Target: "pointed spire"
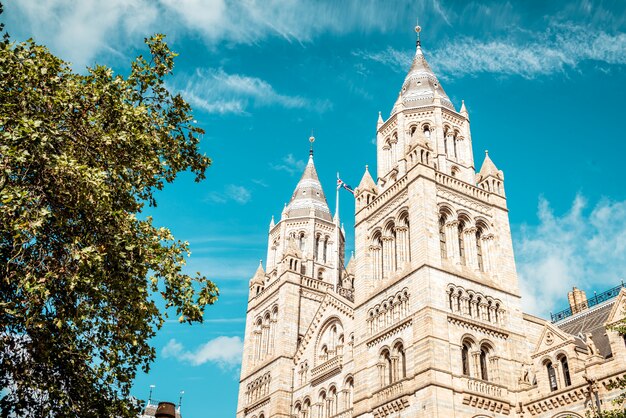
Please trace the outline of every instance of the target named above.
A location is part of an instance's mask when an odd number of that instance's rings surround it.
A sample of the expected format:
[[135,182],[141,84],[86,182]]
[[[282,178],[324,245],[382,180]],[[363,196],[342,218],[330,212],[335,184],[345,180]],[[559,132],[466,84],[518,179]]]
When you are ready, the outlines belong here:
[[332,219],[328,205],[314,164],[313,151],[313,143],[315,139],[312,135],[309,139],[311,146],[308,162],[300,179],[296,187],[289,203],[285,208],[283,212],[283,217],[306,217],[313,213],[314,215],[326,220],[331,221]]
[[262,265],[262,260],[259,260],[259,265],[255,273],[250,282],[250,284],[257,284],[255,283],[263,284],[264,282],[265,276],[265,272]]
[[[418,34],[418,39],[416,47],[416,52],[410,69],[406,77],[398,98],[392,110],[392,115],[403,108],[411,108],[430,105],[442,105],[454,111],[454,107],[439,82],[436,76],[428,64],[421,48],[421,42],[419,36],[421,28],[416,25],[416,31]],[[440,102],[435,99],[439,98]]]
[[462,105],[460,110],[459,113],[465,117],[467,119],[469,119],[469,115],[466,107],[465,104],[464,100],[462,100]]
[[482,165],[479,175],[480,180],[481,180],[489,176],[492,176],[497,178],[502,179],[503,177],[502,171],[498,170],[498,169],[493,162],[489,156],[488,151],[489,150],[485,150],[485,158]]
[[377,194],[377,186],[370,173],[369,174],[368,165],[365,165],[365,172],[357,188],[357,193],[360,193],[364,191],[368,191]]
[[272,215],[269,227],[270,232],[275,226],[275,223],[274,216]]
[[379,128],[384,124],[384,120],[383,119],[380,110],[378,113],[377,129],[381,129]]
[[352,250],[351,255],[349,261],[346,267],[346,272],[349,274],[354,274],[355,272],[355,262],[354,253]]

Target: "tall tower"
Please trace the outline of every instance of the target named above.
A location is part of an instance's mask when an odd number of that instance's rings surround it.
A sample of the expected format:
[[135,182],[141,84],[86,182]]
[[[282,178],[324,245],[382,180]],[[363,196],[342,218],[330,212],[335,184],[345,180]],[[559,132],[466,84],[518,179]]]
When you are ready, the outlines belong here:
[[[418,38],[414,59],[389,116],[385,121],[379,113],[377,128],[377,184],[367,170],[356,192],[356,266],[355,279],[354,416],[388,416],[387,411],[404,411],[399,416],[424,417],[474,416],[478,411],[468,404],[479,404],[493,412],[511,411],[512,403],[493,400],[489,393],[506,390],[514,385],[513,378],[528,356],[526,340],[520,331],[523,327],[518,284],[514,260],[502,174],[487,155],[479,174],[475,171],[469,115],[464,103],[457,112],[426,60]],[[470,390],[476,387],[484,388],[484,392]]]
[[530,368],[534,343],[525,337],[526,328],[536,337],[539,321],[523,318],[502,175],[487,153],[478,174],[475,169],[469,114],[464,102],[457,111],[425,59],[418,37],[414,59],[387,120],[377,115],[377,174],[374,178],[367,167],[355,194],[355,255],[343,269],[344,238],[337,214],[332,218],[315,169],[312,150],[307,166],[278,223],[270,222],[266,272],[261,264],[251,281],[238,410],[238,417],[346,418],[351,417],[439,417],[510,416],[528,388],[517,381],[520,371]]
[[[288,204],[284,208],[277,224],[272,217],[269,228],[266,270],[261,263],[250,282],[250,287],[237,414],[238,417],[292,417],[295,362],[298,351],[311,336],[307,332],[320,314],[331,304],[341,304],[342,309],[351,311],[352,291],[344,265],[344,253],[345,239],[337,216],[332,217],[314,163],[311,137],[311,149],[308,162]],[[334,328],[335,340],[324,348],[331,357],[340,350],[337,342],[341,336]]]

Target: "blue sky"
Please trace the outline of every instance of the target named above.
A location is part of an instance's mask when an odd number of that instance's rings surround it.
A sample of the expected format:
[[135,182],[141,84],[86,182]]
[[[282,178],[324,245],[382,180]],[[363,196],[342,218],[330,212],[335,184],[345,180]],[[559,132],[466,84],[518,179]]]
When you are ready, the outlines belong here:
[[[177,238],[190,241],[192,252],[188,265],[189,272],[200,271],[217,281],[222,293],[218,304],[207,309],[205,324],[191,327],[168,321],[153,342],[160,354],[149,375],[138,375],[134,395],[146,399],[150,383],[156,385],[154,398],[177,401],[179,390],[185,390],[182,413],[185,418],[234,416],[247,297],[247,282],[266,253],[266,235],[271,215],[279,216],[283,205],[291,195],[308,155],[308,136],[314,130],[316,165],[331,205],[334,209],[333,187],[337,170],[348,184],[358,185],[366,163],[375,168],[374,136],[378,110],[388,117],[414,52],[416,17],[423,28],[422,43],[427,58],[457,109],[464,98],[470,114],[476,165],[480,167],[484,148],[504,174],[517,263],[526,311],[541,315],[566,307],[566,292],[575,284],[591,293],[615,286],[626,276],[626,190],[623,179],[626,139],[623,114],[626,100],[626,4],[622,1],[538,1],[498,2],[426,0],[420,1],[325,1],[125,0],[6,1],[4,20],[13,39],[35,38],[82,72],[87,64],[104,63],[123,73],[134,55],[144,51],[142,39],[155,32],[167,33],[170,46],[180,54],[169,88],[181,91],[194,108],[198,124],[206,130],[201,149],[215,160],[204,182],[196,184],[185,174],[158,195],[158,207],[150,211],[157,223],[169,227]],[[347,229],[347,251],[353,249],[353,202],[346,192],[342,195],[341,216]]]

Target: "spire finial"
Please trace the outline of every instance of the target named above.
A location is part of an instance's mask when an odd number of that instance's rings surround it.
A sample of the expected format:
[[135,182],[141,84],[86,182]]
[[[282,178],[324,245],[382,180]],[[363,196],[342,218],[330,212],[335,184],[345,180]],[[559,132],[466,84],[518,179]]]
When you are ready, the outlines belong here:
[[421,45],[421,41],[420,36],[421,28],[418,23],[418,20],[416,20],[416,23],[415,30],[417,38],[416,43],[416,47],[420,47]]
[[311,132],[311,136],[309,137],[310,147],[310,151],[309,153],[310,157],[313,157],[313,144],[315,140],[315,137],[313,135],[313,129]]
[[487,149],[486,151],[485,149],[485,153],[487,156],[489,151]]

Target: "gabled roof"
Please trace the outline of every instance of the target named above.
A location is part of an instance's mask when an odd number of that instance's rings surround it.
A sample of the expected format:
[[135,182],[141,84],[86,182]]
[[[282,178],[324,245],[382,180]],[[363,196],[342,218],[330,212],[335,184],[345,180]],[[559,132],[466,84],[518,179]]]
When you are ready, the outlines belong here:
[[400,93],[391,113],[392,115],[403,108],[412,108],[435,104],[435,98],[442,100],[440,104],[452,110],[455,110],[451,102],[438,80],[436,76],[428,64],[423,53],[419,43],[416,48],[416,52],[410,69],[403,83]]
[[286,215],[288,218],[309,216],[312,208],[314,210],[315,216],[325,220],[332,221],[330,211],[324,193],[315,168],[312,151],[309,159],[301,178],[296,187],[289,203],[286,208]]

